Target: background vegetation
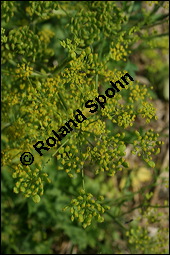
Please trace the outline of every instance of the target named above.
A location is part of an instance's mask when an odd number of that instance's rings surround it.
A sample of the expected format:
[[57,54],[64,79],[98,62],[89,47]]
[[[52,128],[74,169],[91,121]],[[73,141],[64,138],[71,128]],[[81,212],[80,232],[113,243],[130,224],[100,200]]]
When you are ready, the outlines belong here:
[[[143,254],[168,254],[168,137],[168,106],[169,100],[168,91],[169,85],[168,74],[168,2],[164,1],[2,1],[1,6],[2,100],[2,182],[1,186],[2,196],[2,254]],[[88,118],[53,148],[40,157],[33,147],[38,140],[45,141],[52,133],[52,129],[57,130],[74,115],[76,109],[81,109]],[[118,80],[127,71],[135,80],[115,95],[114,99],[108,99],[106,107],[91,115],[84,106],[85,102],[104,92],[110,86],[109,82]],[[30,166],[25,166],[20,163],[20,155],[27,150],[34,154],[35,162]]]

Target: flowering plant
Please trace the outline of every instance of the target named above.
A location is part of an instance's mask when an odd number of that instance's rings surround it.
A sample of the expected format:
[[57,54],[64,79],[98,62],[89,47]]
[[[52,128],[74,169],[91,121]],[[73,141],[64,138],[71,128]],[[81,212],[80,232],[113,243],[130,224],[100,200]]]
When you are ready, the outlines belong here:
[[[157,120],[156,110],[152,101],[153,87],[143,84],[135,78],[135,69],[131,60],[134,51],[145,50],[146,44],[153,47],[156,39],[167,35],[167,33],[160,34],[152,28],[159,21],[167,22],[167,14],[156,15],[157,10],[166,3],[156,2],[150,12],[145,6],[140,10],[142,4],[135,1],[86,1],[82,2],[56,1],[2,1],[1,5],[2,9],[1,43],[2,53],[2,164],[4,171],[10,171],[14,184],[13,191],[17,194],[21,193],[27,199],[31,197],[36,204],[46,196],[46,190],[55,184],[58,175],[62,172],[67,185],[69,201],[63,206],[65,211],[68,207],[71,215],[71,221],[77,220],[85,228],[97,222],[103,223],[113,205],[108,200],[108,194],[101,191],[96,192],[87,184],[89,179],[103,178],[104,181],[108,181],[108,177],[123,175],[131,168],[130,162],[127,158],[127,148],[131,147],[130,153],[137,155],[150,170],[155,167],[154,157],[160,152],[160,147],[163,143],[159,138],[159,133],[149,126],[152,122]],[[77,109],[83,109],[82,114],[87,117],[86,121],[77,124],[62,140],[58,140],[50,150],[43,150],[43,158],[33,149],[37,141],[45,141],[52,135],[51,130],[58,130],[69,120],[74,118]],[[135,79],[124,85],[124,89],[118,84],[119,93],[114,94],[114,98],[108,97],[105,106],[98,100],[100,106],[96,114],[84,108],[85,101],[92,101],[107,90],[110,82],[115,83],[128,73]],[[33,154],[35,159],[34,164],[27,166],[21,165],[20,156],[24,151],[29,151]],[[95,107],[95,103],[89,107]]]

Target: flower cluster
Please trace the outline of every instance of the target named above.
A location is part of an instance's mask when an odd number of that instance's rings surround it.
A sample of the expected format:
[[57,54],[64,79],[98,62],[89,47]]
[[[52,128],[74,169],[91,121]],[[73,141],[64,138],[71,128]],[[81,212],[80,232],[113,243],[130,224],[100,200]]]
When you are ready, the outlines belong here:
[[[147,98],[152,99],[148,94],[148,90],[145,84],[141,87],[137,82],[134,85],[131,81],[126,87],[125,85],[125,91],[126,89],[128,94],[128,98],[125,103],[125,101],[123,97],[124,92],[115,95],[114,99],[108,99],[107,104],[107,106],[102,111],[102,115],[107,116],[113,123],[117,123],[119,127],[120,126],[127,128],[130,126],[133,126],[134,120],[135,122],[136,116],[140,116],[144,119],[146,119],[146,123],[149,123],[152,118],[157,119],[156,115],[156,111],[152,104],[147,101],[145,101]],[[110,77],[112,77],[112,74],[110,74]],[[123,90],[121,89],[119,85],[119,89]]]
[[[20,78],[18,77],[23,77],[23,80],[27,80],[25,79],[30,76],[32,73],[33,68],[25,65],[26,64],[22,64],[21,67],[18,63],[17,69],[15,71],[16,75],[17,73],[16,77]],[[21,86],[19,87],[22,89],[25,87]]]
[[[137,220],[139,221],[143,221],[143,226],[137,226],[133,228],[126,232],[126,235],[128,239],[129,244],[133,245],[133,249],[134,253],[140,251],[140,254],[164,254],[168,253],[168,227],[164,226],[163,221],[164,218],[169,216],[167,214],[163,215],[164,214],[160,212],[159,213],[157,208],[148,208],[145,212],[140,214]],[[159,229],[158,227],[158,222],[160,225]]]
[[127,59],[123,57],[125,57],[129,54],[128,53],[130,53],[130,51],[128,52],[127,51],[121,44],[117,43],[115,47],[111,46],[110,55],[113,60],[119,61],[123,59],[125,62],[126,60]]
[[7,1],[1,1],[1,6],[2,10],[1,8],[2,14],[2,19],[4,19],[7,24],[13,16],[17,8],[16,7],[17,4],[15,3],[18,1],[8,1],[8,4]]
[[28,166],[26,166],[23,168],[24,167],[20,164],[13,169],[15,169],[12,175],[13,178],[17,180],[15,184],[14,191],[16,193],[22,192],[23,193],[25,197],[32,197],[34,202],[38,203],[40,200],[40,196],[42,196],[44,192],[44,182],[50,182],[50,179],[48,178],[48,174],[41,171],[41,165],[37,166],[37,168],[33,170]]
[[[164,61],[163,60],[163,56],[169,55],[168,54],[169,46],[168,42],[168,38],[165,36],[161,38],[156,38],[153,40],[146,43],[149,45],[150,49],[146,49],[144,52],[144,57],[148,56],[147,57],[147,59],[149,59],[148,63],[146,63],[146,68],[149,72],[153,73],[157,73],[162,70],[165,70],[166,66],[166,62]],[[160,59],[160,51],[162,56]],[[157,48],[159,49],[154,49]],[[159,59],[158,57],[159,55]]]
[[[85,162],[91,161],[93,166],[95,170],[95,175],[105,171],[110,176],[114,175],[117,171],[121,171],[124,167],[128,167],[128,164],[123,157],[126,155],[125,151],[126,147],[123,141],[125,135],[124,133],[120,134],[119,133],[114,137],[110,137],[109,139],[107,135],[101,137],[97,134],[94,140],[94,143],[90,142],[89,138],[90,136],[90,132],[86,134],[80,133],[79,132],[79,136],[73,135],[69,140],[66,147],[61,147],[58,151],[57,159],[60,165],[57,169],[61,170],[65,169],[66,173],[72,178],[76,173],[81,173],[83,170],[83,166],[87,163]],[[76,137],[77,143],[74,142]],[[96,123],[94,127],[95,129]],[[82,148],[87,148],[85,149]]]
[[21,60],[26,63],[29,59],[32,62],[38,61],[38,59],[43,57],[43,58],[46,63],[46,58],[53,55],[54,53],[53,49],[48,49],[47,47],[50,41],[54,34],[50,31],[47,30],[43,31],[43,30],[38,33],[40,34],[34,34],[34,32],[30,29],[28,25],[27,25],[20,27],[11,29],[6,37],[5,42],[3,39],[2,50],[2,61],[3,65],[4,63],[14,59],[19,61],[19,59],[23,59]]
[[152,118],[155,117],[156,120],[157,118],[158,117],[154,115],[156,115],[156,111],[152,104],[148,102],[142,102],[142,105],[140,109],[139,108],[139,113],[143,115],[142,116],[143,118],[147,118],[146,121],[146,123],[149,123]]
[[53,10],[58,9],[58,5],[57,1],[29,1],[29,5],[27,6],[26,7],[26,14],[29,15],[32,20],[38,17],[41,19],[39,20],[44,20],[48,19],[52,16],[54,15]]
[[90,156],[89,158],[93,163],[94,161],[94,168],[96,164],[100,167],[97,168],[95,173],[98,174],[105,171],[109,176],[113,176],[117,171],[121,171],[124,167],[128,167],[128,164],[123,157],[124,156],[126,155],[125,151],[126,147],[123,141],[122,141],[125,136],[125,133],[120,134],[119,132],[115,137],[111,137],[101,136],[103,137],[97,139],[96,137],[95,142],[97,144],[90,149],[89,147],[90,152]]
[[5,34],[5,29],[1,27],[1,44],[8,42],[7,41],[7,36],[3,34]]
[[150,155],[154,154],[156,155],[160,153],[160,148],[156,146],[158,146],[164,143],[162,141],[158,141],[159,134],[154,132],[153,129],[151,129],[142,134],[140,134],[139,131],[136,130],[135,132],[136,138],[133,143],[134,147],[134,149],[132,152],[132,154],[136,154],[140,157],[141,155],[146,162],[147,162],[150,167],[154,167],[155,165],[155,164],[152,160],[152,156]]
[[111,208],[108,206],[102,205],[102,200],[103,202],[104,198],[105,197],[101,196],[97,199],[95,199],[91,193],[86,193],[84,189],[83,188],[80,192],[79,196],[76,198],[72,199],[70,205],[64,208],[63,210],[70,208],[70,213],[72,214],[71,219],[73,222],[77,217],[77,219],[83,226],[85,228],[90,225],[93,218],[96,218],[98,222],[103,222],[104,220],[103,216],[102,216],[106,210],[108,210]]
[[[100,40],[101,32],[102,31],[104,37],[108,38],[112,33],[113,36],[114,31],[119,29],[122,21],[121,19],[123,18],[121,14],[120,10],[115,3],[112,3],[108,1],[104,2],[106,3],[98,1],[97,3],[91,2],[86,3],[86,9],[85,13],[84,10],[80,11],[75,17],[71,19],[70,31],[73,33],[74,37],[82,38],[81,39],[81,46],[93,44],[95,41],[99,41]],[[118,14],[114,16],[113,16],[109,14],[115,12]]]

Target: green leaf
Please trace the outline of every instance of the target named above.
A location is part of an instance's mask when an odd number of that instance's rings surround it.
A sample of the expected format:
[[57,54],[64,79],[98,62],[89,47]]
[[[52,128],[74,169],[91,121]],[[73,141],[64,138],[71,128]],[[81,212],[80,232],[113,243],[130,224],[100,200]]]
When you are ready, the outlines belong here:
[[159,154],[160,152],[160,148],[157,148],[156,153],[155,151],[155,155]]
[[138,71],[138,67],[134,64],[132,62],[128,61],[124,69],[131,75],[132,75],[133,78],[135,75],[135,71]]
[[9,50],[10,50],[9,45],[7,44],[5,44],[5,48]]
[[155,163],[153,161],[149,161],[148,164],[150,167],[154,168],[155,167]]
[[120,155],[123,156],[124,156],[126,148],[126,146],[125,145],[122,145],[118,146],[118,151],[120,151]]
[[40,201],[40,196],[38,195],[36,195],[32,198],[35,203],[39,203]]
[[130,167],[129,166],[129,164],[127,162],[123,162],[122,165],[126,168]]

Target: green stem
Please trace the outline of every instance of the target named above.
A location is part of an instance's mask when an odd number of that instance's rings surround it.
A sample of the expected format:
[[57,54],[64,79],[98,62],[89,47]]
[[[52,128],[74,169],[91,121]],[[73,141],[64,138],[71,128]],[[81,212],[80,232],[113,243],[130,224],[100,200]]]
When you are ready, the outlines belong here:
[[42,169],[44,169],[44,168],[52,158],[53,157],[56,155],[60,148],[64,146],[68,141],[70,139],[67,139],[64,143],[59,146],[57,150],[53,153],[49,159],[47,160]]
[[98,88],[98,74],[96,74],[96,78],[95,85],[96,91]]
[[86,139],[90,145],[94,148],[94,146],[86,137]]
[[[161,20],[163,20],[167,18],[168,16],[169,18],[169,13],[162,15],[156,19],[158,20],[156,21]],[[169,21],[167,20],[169,19],[165,20],[165,21]],[[164,21],[162,21],[162,22],[163,22]]]
[[125,230],[127,230],[120,221],[116,218],[109,212],[107,210],[106,214],[110,216],[114,221],[115,223]]
[[9,123],[6,123],[2,128],[1,126],[1,131],[2,131],[13,124]]
[[31,72],[33,73],[29,76],[33,77],[37,77],[36,76],[44,78],[42,77],[48,77],[53,75],[51,73],[43,74],[40,73],[35,71],[36,72]]
[[15,73],[13,73],[7,70],[3,69],[1,69],[2,74],[5,73],[9,73],[13,75],[15,75]]
[[[58,2],[58,5],[65,14],[71,19],[72,16],[68,14],[69,13],[65,10],[64,9]],[[58,11],[60,11],[59,8]],[[54,13],[55,13],[55,12],[54,11]]]
[[104,45],[105,47],[105,42],[106,42],[103,35],[103,30],[102,33],[102,39],[101,37],[102,41],[99,54],[99,59],[102,60],[102,56]]
[[[145,25],[141,28],[144,29],[149,28],[154,26],[161,25],[165,22],[169,20],[166,20],[165,18],[169,16],[169,14],[165,14],[167,15],[163,15],[162,18],[163,19],[165,20],[162,20],[158,22],[151,24]],[[161,19],[161,17],[158,19],[156,20],[159,20]]]
[[141,37],[141,39],[147,40],[150,39],[148,40],[159,37],[168,36],[170,34],[168,33],[164,33],[162,34],[158,34],[150,36],[148,37],[150,38]]
[[[139,48],[133,49],[133,52],[141,51],[142,50],[149,50],[152,48],[143,46],[139,47],[141,46],[137,47]],[[153,49],[160,49],[158,50],[168,49],[165,47],[156,47]]]
[[66,58],[61,65],[60,65],[55,69],[53,74],[56,74],[64,68],[71,60],[71,58]]
[[70,139],[67,139],[57,150],[56,152],[52,154],[52,157],[55,156],[59,149],[65,145],[68,141]]
[[[128,214],[133,211],[140,208],[144,207],[146,205],[141,204],[137,206],[126,212],[122,214],[121,214],[120,218],[121,217],[125,215]],[[169,206],[156,206],[152,205],[154,206],[150,205],[147,205],[147,207],[156,208],[169,208]]]
[[[85,183],[84,170],[82,165],[82,184],[84,191],[85,189]],[[87,159],[88,155],[87,155],[84,161]]]
[[58,95],[66,111],[68,111],[68,109],[61,94],[62,93],[58,92]]
[[150,14],[149,18],[155,13],[156,13],[159,8],[161,7],[161,3],[160,2],[156,5],[155,5],[151,13]]
[[82,182],[83,190],[85,190],[85,186],[84,173],[83,166],[82,169]]
[[14,61],[10,59],[9,62],[11,64],[14,66],[17,66],[17,63]]

